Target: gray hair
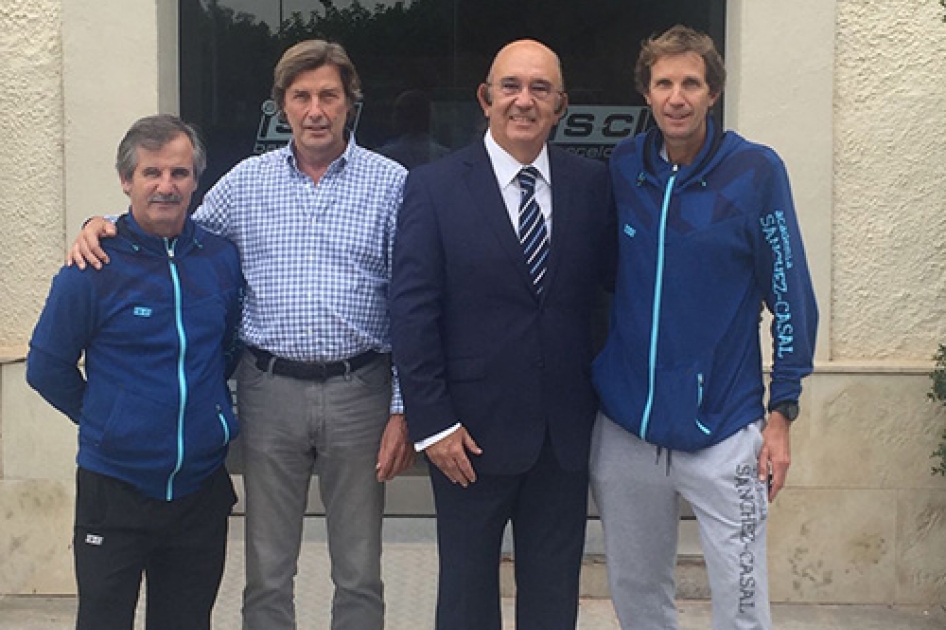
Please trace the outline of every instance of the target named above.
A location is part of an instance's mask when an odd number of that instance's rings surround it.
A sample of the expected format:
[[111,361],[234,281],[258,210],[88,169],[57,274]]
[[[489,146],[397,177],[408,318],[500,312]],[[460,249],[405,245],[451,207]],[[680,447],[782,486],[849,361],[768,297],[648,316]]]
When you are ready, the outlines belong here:
[[141,118],[136,121],[126,133],[119,145],[116,157],[116,168],[121,178],[126,181],[131,179],[138,164],[138,147],[151,151],[157,151],[182,134],[189,139],[193,147],[193,165],[195,180],[199,178],[206,168],[206,150],[195,129],[176,116],[164,114]]

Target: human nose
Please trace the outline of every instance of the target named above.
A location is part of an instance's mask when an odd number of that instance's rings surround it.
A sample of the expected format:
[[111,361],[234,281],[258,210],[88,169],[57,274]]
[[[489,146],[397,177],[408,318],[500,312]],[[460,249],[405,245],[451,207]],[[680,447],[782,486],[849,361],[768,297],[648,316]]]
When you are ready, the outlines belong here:
[[685,100],[683,96],[683,90],[682,86],[674,85],[670,90],[668,101],[671,105],[677,105],[684,104]]
[[514,102],[518,107],[528,107],[534,104],[535,99],[535,95],[533,94],[529,85],[521,85],[515,95]]
[[306,113],[307,117],[314,118],[318,119],[324,115],[324,109],[318,96],[313,96],[309,103]]
[[157,185],[157,192],[162,193],[174,192],[175,188],[174,179],[170,173],[164,173],[158,178]]

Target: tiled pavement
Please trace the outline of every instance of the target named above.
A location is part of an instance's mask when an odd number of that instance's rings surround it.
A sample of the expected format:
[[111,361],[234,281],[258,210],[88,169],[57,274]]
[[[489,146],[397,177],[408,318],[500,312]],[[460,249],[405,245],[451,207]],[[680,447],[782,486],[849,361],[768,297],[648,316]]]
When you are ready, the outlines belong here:
[[[426,630],[433,627],[433,611],[436,589],[436,551],[429,535],[415,528],[399,528],[386,526],[386,545],[384,549],[383,565],[387,605],[386,630]],[[773,608],[775,626],[780,630],[946,630],[946,607],[910,607],[780,604]],[[308,526],[296,586],[298,627],[303,630],[328,628],[328,606],[331,594],[325,547],[317,521]],[[75,598],[0,597],[0,630],[63,630],[73,627]],[[214,630],[237,630],[240,626],[243,550],[240,522],[235,520],[228,557],[228,563],[214,615]],[[618,630],[618,625],[608,599],[582,598],[580,606],[579,630]],[[707,601],[681,600],[679,604],[681,630],[710,630],[710,607]],[[504,628],[512,630],[513,603],[509,598],[503,600]],[[140,614],[137,628],[144,628]]]

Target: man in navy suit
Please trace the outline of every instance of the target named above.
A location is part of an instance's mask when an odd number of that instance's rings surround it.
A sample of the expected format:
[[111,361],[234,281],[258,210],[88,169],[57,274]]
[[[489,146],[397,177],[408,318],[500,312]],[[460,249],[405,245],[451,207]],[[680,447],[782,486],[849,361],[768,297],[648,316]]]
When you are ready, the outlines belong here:
[[[590,434],[597,403],[589,376],[592,356],[591,315],[596,288],[608,269],[614,238],[609,180],[606,167],[545,143],[568,104],[557,54],[534,40],[510,43],[499,52],[476,95],[489,124],[484,139],[409,174],[397,228],[391,298],[392,341],[412,440],[429,458],[437,516],[440,568],[437,619],[438,630],[500,630],[499,564],[504,527],[512,522],[517,592],[516,627],[520,630],[575,629],[577,617],[578,584],[586,520]],[[519,233],[528,224],[536,228],[528,236]]]

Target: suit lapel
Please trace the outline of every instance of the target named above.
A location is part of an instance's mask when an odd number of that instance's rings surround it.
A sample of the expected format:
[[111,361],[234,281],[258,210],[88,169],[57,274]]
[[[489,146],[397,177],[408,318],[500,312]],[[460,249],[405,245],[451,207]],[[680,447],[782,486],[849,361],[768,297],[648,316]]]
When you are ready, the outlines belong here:
[[575,201],[574,196],[574,187],[571,173],[565,166],[560,152],[549,145],[550,174],[553,182],[552,189],[552,231],[550,241],[550,248],[544,287],[543,295],[547,295],[553,288],[565,247],[564,242],[572,232],[571,222],[574,216]]
[[533,293],[534,289],[518,237],[510,221],[508,212],[487,153],[482,143],[476,143],[466,163],[468,168],[465,174],[465,181],[476,211],[481,213],[485,222],[493,233],[516,272]]

